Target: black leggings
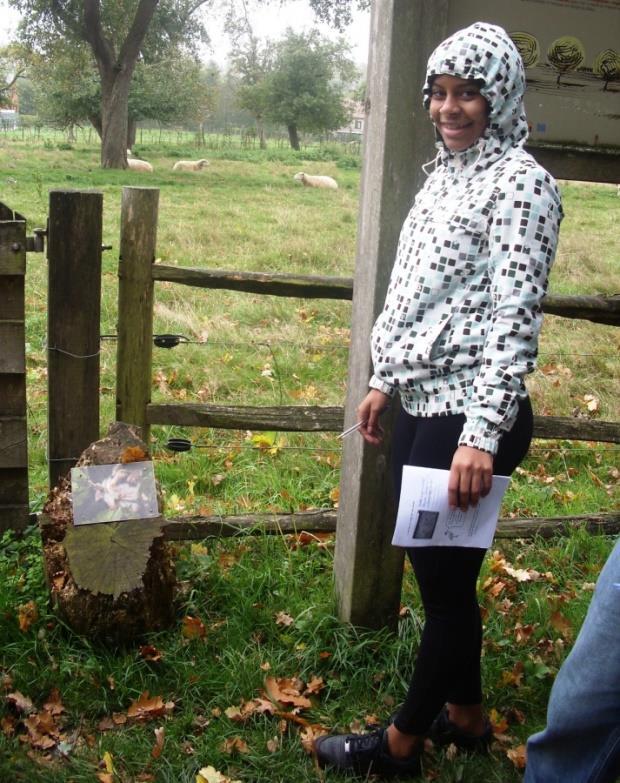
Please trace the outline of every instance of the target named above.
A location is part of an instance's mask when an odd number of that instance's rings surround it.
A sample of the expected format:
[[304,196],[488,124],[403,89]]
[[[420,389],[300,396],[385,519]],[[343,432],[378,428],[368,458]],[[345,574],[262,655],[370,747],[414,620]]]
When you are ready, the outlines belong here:
[[[396,727],[407,734],[424,734],[446,702],[462,705],[476,705],[482,702],[480,663],[482,639],[482,626],[476,591],[477,579],[486,550],[461,547],[424,547],[407,550],[420,590],[425,616],[425,623],[413,675],[406,698],[395,719]],[[392,452],[392,465],[396,499],[400,494],[402,469],[405,464],[449,470],[465,420],[463,414],[428,418],[414,417],[401,411],[394,430]],[[499,475],[510,475],[526,455],[532,436],[533,416],[530,402],[527,398],[520,402],[518,415],[513,428],[502,436],[497,454],[494,459],[493,472]]]

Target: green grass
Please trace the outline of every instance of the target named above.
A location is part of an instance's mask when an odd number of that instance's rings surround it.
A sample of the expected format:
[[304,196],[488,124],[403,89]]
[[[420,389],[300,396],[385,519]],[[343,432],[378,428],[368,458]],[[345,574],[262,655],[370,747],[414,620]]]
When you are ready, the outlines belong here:
[[[21,691],[40,709],[53,687],[58,689],[67,712],[60,718],[68,757],[43,763],[40,752],[27,756],[28,744],[0,733],[0,777],[21,781],[91,781],[104,752],[112,754],[119,781],[136,781],[145,770],[156,781],[193,781],[198,768],[211,765],[233,779],[270,783],[317,780],[316,772],[302,748],[299,729],[288,720],[284,730],[276,716],[256,715],[240,725],[226,717],[225,710],[260,696],[266,676],[322,680],[324,687],[301,716],[312,724],[344,730],[361,725],[372,715],[384,720],[404,695],[422,620],[418,595],[409,569],[406,573],[402,600],[405,611],[396,632],[364,632],[339,623],[334,616],[332,578],[333,541],[293,548],[294,538],[278,536],[216,540],[177,549],[177,566],[183,589],[178,600],[179,623],[168,632],[151,636],[147,641],[161,653],[161,661],[151,664],[140,655],[138,645],[124,649],[101,648],[71,634],[49,609],[41,569],[38,532],[32,529],[21,543],[5,535],[0,558],[0,631],[3,639],[2,672],[7,692]],[[443,752],[428,753],[424,768],[438,773],[436,780],[517,781],[521,778],[505,754],[541,726],[551,681],[581,622],[591,595],[591,585],[612,544],[607,538],[577,532],[552,542],[517,542],[502,547],[502,556],[515,568],[536,570],[542,576],[536,581],[519,582],[498,570],[499,552],[487,559],[481,578],[486,631],[483,667],[487,704],[498,720],[509,720],[507,741],[498,745],[490,759],[445,756]],[[175,705],[170,715],[102,731],[100,722],[126,710],[145,691]],[[190,640],[182,635],[180,617],[198,616],[207,628],[205,638]],[[19,605],[35,601],[41,615],[25,632],[18,629]],[[222,745],[233,737],[241,737],[249,747],[248,754],[227,755]],[[164,754],[158,759],[151,758],[155,728],[165,726]],[[524,673],[516,685],[503,676],[521,665]],[[526,641],[517,641],[518,624],[533,627]],[[275,622],[280,611],[291,617],[288,627]],[[505,583],[496,597],[486,581]],[[558,625],[553,613],[560,612],[567,625]],[[276,738],[275,749],[267,750],[267,741]],[[16,735],[24,735],[23,725],[17,722]],[[341,780],[331,773],[326,780]]]
[[[116,333],[117,267],[121,188],[128,184],[160,187],[157,257],[166,264],[250,271],[351,276],[354,270],[359,169],[338,167],[352,156],[341,147],[319,144],[297,154],[277,144],[264,152],[233,147],[213,149],[210,167],[192,176],[171,172],[175,159],[203,155],[186,140],[157,147],[154,136],[134,150],[154,163],[154,175],[98,169],[98,150],[81,141],[68,151],[46,138],[26,145],[8,134],[0,137],[0,179],[3,201],[27,216],[30,229],[45,224],[48,191],[53,188],[96,188],[104,193],[104,243],[114,245],[103,260],[102,334]],[[171,350],[153,348],[153,400],[226,404],[342,404],[344,397],[351,308],[348,302],[288,299],[190,288],[162,282],[156,286],[155,333],[176,332],[194,341]],[[246,433],[154,427],[152,448],[158,476],[168,495],[176,495],[183,510],[231,513],[272,508],[283,510],[330,504],[330,492],[337,488],[340,444],[333,435],[279,435],[277,454],[259,453]],[[619,420],[617,378],[620,335],[611,327],[547,316],[541,337],[540,368],[528,381],[537,413]],[[539,480],[516,479],[507,496],[507,513],[523,508],[537,515],[602,511],[617,499],[617,486],[609,472],[616,465],[617,449],[600,444],[536,443],[525,469],[532,473],[543,458],[547,474]],[[566,218],[549,290],[560,293],[614,293],[620,289],[614,223],[619,207],[612,187],[563,185]],[[39,509],[46,492],[46,449],[45,346],[47,269],[42,255],[30,255],[28,261],[27,322],[31,480],[33,509]],[[114,416],[116,344],[102,341],[101,423],[103,433]],[[335,176],[341,185],[337,193],[303,189],[291,177],[300,169]],[[172,456],[163,446],[170,435],[185,436],[202,446],[190,454]],[[596,397],[598,410],[589,412],[584,394]]]
[[[336,622],[332,587],[332,543],[292,549],[285,537],[208,541],[205,546],[178,548],[178,571],[185,587],[179,598],[177,627],[147,640],[164,653],[161,663],[149,663],[134,649],[108,651],[73,636],[48,608],[36,530],[20,542],[5,538],[0,559],[0,626],[2,673],[7,691],[19,690],[40,707],[52,687],[58,687],[66,708],[67,757],[42,767],[40,753],[28,757],[29,746],[0,728],[0,779],[91,782],[106,751],[112,754],[119,782],[134,783],[144,772],[157,782],[193,781],[198,768],[212,764],[233,779],[284,783],[319,779],[291,723],[282,735],[277,717],[255,717],[240,726],[217,712],[259,695],[268,662],[273,676],[323,677],[326,686],[304,718],[327,727],[345,728],[371,714],[384,717],[403,696],[422,619],[410,572],[404,581],[403,604],[412,609],[399,623],[398,634],[361,632]],[[104,193],[104,243],[114,246],[104,254],[101,333],[116,332],[117,266],[121,187],[128,184],[160,187],[158,257],[167,264],[252,271],[351,276],[354,268],[359,172],[343,149],[317,146],[296,154],[277,144],[265,152],[216,145],[206,153],[212,165],[197,175],[179,176],[170,171],[175,159],[203,157],[185,137],[158,147],[154,136],[136,145],[135,153],[154,163],[154,175],[99,170],[97,149],[82,140],[69,150],[48,136],[27,144],[4,134],[0,138],[0,200],[27,216],[29,231],[46,223],[48,191],[53,188],[96,188]],[[184,333],[192,342],[170,350],[153,348],[153,400],[245,404],[340,404],[344,401],[351,303],[289,299],[193,289],[162,282],[156,287],[155,332]],[[607,539],[578,532],[562,539],[503,545],[504,556],[515,566],[554,575],[522,584],[510,579],[497,599],[482,591],[487,627],[484,667],[489,706],[508,718],[523,711],[526,723],[511,722],[507,747],[515,747],[542,724],[550,682],[583,617],[593,582],[611,544]],[[333,434],[273,434],[272,449],[259,449],[253,433],[154,426],[151,446],[169,515],[287,511],[335,505],[340,475],[340,443]],[[617,382],[620,335],[618,329],[548,316],[542,333],[540,368],[528,381],[537,413],[619,419]],[[514,516],[561,516],[607,511],[618,504],[617,447],[596,443],[538,441],[511,484],[502,513]],[[550,292],[611,295],[620,290],[616,232],[618,199],[610,187],[564,184],[565,219]],[[46,263],[43,255],[29,255],[27,277],[27,351],[31,506],[38,511],[46,495]],[[430,755],[427,766],[441,783],[460,780],[509,782],[521,779],[501,748],[488,760]],[[145,689],[176,704],[170,716],[100,732],[99,720],[126,709]],[[114,417],[115,342],[102,341],[101,432]],[[341,185],[336,193],[300,188],[291,178],[299,170],[333,175]],[[190,641],[182,636],[180,617],[197,614],[208,629],[204,639]],[[173,455],[163,447],[170,435],[188,436],[197,446],[187,454]],[[40,617],[25,631],[18,630],[19,606],[35,601]],[[228,756],[221,743],[238,735],[249,744],[250,753]],[[153,760],[154,728],[164,725],[166,738],[162,755]],[[567,618],[570,630],[565,640],[552,622],[555,609]],[[525,669],[519,687],[502,680],[521,661]],[[528,641],[516,643],[515,623],[534,626]],[[294,619],[291,627],[277,625],[274,616],[284,610]],[[589,412],[584,395],[595,395],[599,409]],[[495,578],[489,558],[480,584]],[[276,736],[273,753],[265,744]]]

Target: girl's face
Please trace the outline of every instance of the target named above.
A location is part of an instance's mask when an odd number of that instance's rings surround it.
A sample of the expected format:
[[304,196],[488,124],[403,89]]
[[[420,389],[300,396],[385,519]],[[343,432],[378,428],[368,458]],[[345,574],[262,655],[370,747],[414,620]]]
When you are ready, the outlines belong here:
[[433,79],[430,100],[430,116],[449,151],[461,151],[471,146],[480,138],[487,126],[488,120],[488,105],[486,99],[481,95],[479,85],[474,81],[447,75],[439,75]]

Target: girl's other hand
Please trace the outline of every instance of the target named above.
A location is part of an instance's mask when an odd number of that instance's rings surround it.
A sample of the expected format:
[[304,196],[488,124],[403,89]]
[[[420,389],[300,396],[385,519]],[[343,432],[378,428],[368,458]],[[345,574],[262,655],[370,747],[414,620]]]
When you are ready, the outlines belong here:
[[390,397],[379,390],[371,389],[367,395],[362,401],[357,409],[357,415],[358,421],[363,422],[360,426],[359,431],[365,441],[373,445],[378,446],[382,442],[384,434],[383,430],[379,423],[379,416],[389,407]]
[[493,455],[472,447],[461,446],[456,449],[451,465],[448,489],[448,500],[451,508],[459,508],[463,511],[467,510],[469,506],[476,506],[480,498],[486,496],[491,489],[493,469]]

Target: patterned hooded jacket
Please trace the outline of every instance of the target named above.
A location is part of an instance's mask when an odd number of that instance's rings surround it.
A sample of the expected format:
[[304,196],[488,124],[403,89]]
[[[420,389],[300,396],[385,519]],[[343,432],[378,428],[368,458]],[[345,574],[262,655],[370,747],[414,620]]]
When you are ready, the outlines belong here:
[[399,391],[404,409],[415,417],[465,413],[466,421],[459,442],[495,454],[502,431],[510,430],[516,417],[519,399],[525,396],[524,376],[534,369],[542,317],[541,303],[546,291],[548,274],[555,255],[562,210],[555,180],[523,149],[528,130],[523,105],[525,78],[520,54],[503,28],[484,23],[476,23],[445,40],[430,57],[423,91],[425,108],[429,106],[433,76],[444,74],[479,80],[481,93],[489,105],[488,126],[474,145],[462,151],[449,151],[439,137],[436,164],[404,222],[384,308],[372,330],[371,343],[374,371],[369,385],[391,396]]

